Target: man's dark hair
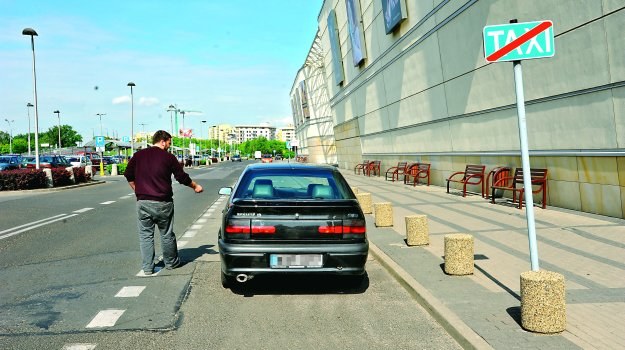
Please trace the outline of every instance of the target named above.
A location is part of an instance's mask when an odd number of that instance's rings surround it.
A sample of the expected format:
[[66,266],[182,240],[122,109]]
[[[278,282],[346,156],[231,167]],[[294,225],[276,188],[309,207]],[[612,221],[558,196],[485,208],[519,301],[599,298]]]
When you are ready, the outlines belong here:
[[163,130],[157,130],[159,131],[155,132],[152,138],[152,144],[156,144],[161,141],[166,141],[172,138],[171,134]]

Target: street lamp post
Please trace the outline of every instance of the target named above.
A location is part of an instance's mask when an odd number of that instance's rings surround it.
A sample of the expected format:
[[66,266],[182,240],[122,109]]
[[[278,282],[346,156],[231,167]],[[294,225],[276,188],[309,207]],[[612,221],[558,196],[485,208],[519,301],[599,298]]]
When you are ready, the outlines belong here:
[[27,35],[31,37],[31,45],[33,61],[33,90],[34,96],[35,118],[35,161],[36,169],[40,169],[39,152],[38,126],[38,106],[37,93],[36,74],[36,70],[34,40],[34,36],[38,36],[37,32],[31,28],[25,28],[22,32],[23,35]]
[[131,157],[134,153],[134,104],[133,87],[136,86],[134,82],[130,82],[126,85],[130,87],[131,95]]
[[183,143],[182,141],[183,156],[184,156],[184,152],[186,136],[185,135],[186,133],[184,121],[185,121],[185,111],[180,111],[183,120],[182,124],[183,136],[182,134],[183,140],[182,139]]
[[99,117],[100,125],[100,136],[103,136],[102,120],[102,116],[106,115],[106,113],[96,113],[96,117],[97,116]]
[[61,133],[60,116],[60,111],[58,110],[54,110],[56,111],[52,112],[57,114],[58,122],[58,149],[57,149],[60,155],[60,150],[62,146],[61,143]]
[[[202,120],[201,123],[202,123],[201,126],[202,127],[200,131],[200,139],[201,137],[203,132],[201,131],[203,131],[203,127],[202,126],[207,122],[206,120]],[[208,137],[207,138],[208,140]]]
[[29,103],[27,103],[28,122],[28,155],[31,156],[31,140],[30,136],[31,132],[30,123],[30,107],[33,107],[33,104]]
[[173,138],[174,133],[173,120],[173,113],[176,109],[177,108],[173,105],[169,105],[168,109],[166,110],[170,112],[170,131]]
[[9,153],[11,154],[13,153],[12,148],[12,137],[13,139],[12,132],[12,124],[10,124],[14,122],[14,120],[9,121],[9,120],[5,118],[5,121],[8,123],[10,132],[10,149]]

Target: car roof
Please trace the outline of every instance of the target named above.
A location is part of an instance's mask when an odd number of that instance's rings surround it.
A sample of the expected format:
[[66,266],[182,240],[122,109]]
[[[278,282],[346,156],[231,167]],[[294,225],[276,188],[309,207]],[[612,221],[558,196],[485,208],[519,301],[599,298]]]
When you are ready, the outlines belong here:
[[312,164],[290,163],[255,163],[247,166],[246,170],[252,171],[263,170],[292,170],[299,171],[297,170],[306,171],[338,171],[336,167],[330,165],[320,164]]

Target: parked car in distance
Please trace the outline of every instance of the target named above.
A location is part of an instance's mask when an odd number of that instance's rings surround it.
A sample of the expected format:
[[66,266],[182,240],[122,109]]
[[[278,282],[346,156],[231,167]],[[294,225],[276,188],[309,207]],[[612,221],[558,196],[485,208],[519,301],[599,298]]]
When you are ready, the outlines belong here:
[[88,165],[92,165],[92,164],[91,160],[87,157],[83,155],[71,155],[73,156],[68,156],[66,157],[72,166],[77,167],[83,167]]
[[27,164],[30,162],[35,162],[35,156],[23,156],[21,161],[22,167],[23,168],[27,168]]
[[231,157],[232,162],[238,161],[239,162],[243,161],[242,160],[240,155],[236,154]]
[[275,160],[282,160],[283,158],[281,154],[276,154],[275,156]]
[[261,162],[264,163],[272,163],[273,161],[273,159],[271,155],[269,154],[264,154],[263,156],[262,154]]
[[[73,166],[64,156],[56,155],[44,155],[39,157],[40,168],[65,168]],[[34,158],[33,161],[27,164],[27,168],[35,168],[36,166]]]
[[223,287],[229,287],[236,281],[242,283],[260,274],[326,274],[339,275],[358,286],[363,280],[369,245],[366,233],[366,221],[357,199],[346,181],[336,168],[330,166],[283,163],[270,165],[256,163],[245,168],[234,188],[226,187],[219,189],[219,195],[229,195],[224,208],[218,240],[221,263],[221,279]]
[[11,170],[20,169],[22,166],[21,162],[18,156],[8,155],[4,155],[6,156],[0,156],[0,171],[5,170]]

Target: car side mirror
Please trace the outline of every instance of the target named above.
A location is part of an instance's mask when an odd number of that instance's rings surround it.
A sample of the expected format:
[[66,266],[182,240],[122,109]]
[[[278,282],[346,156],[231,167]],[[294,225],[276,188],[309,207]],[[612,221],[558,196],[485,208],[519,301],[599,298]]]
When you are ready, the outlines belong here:
[[232,191],[232,187],[222,187],[224,188],[220,188],[219,193],[218,191],[219,195],[231,195]]

